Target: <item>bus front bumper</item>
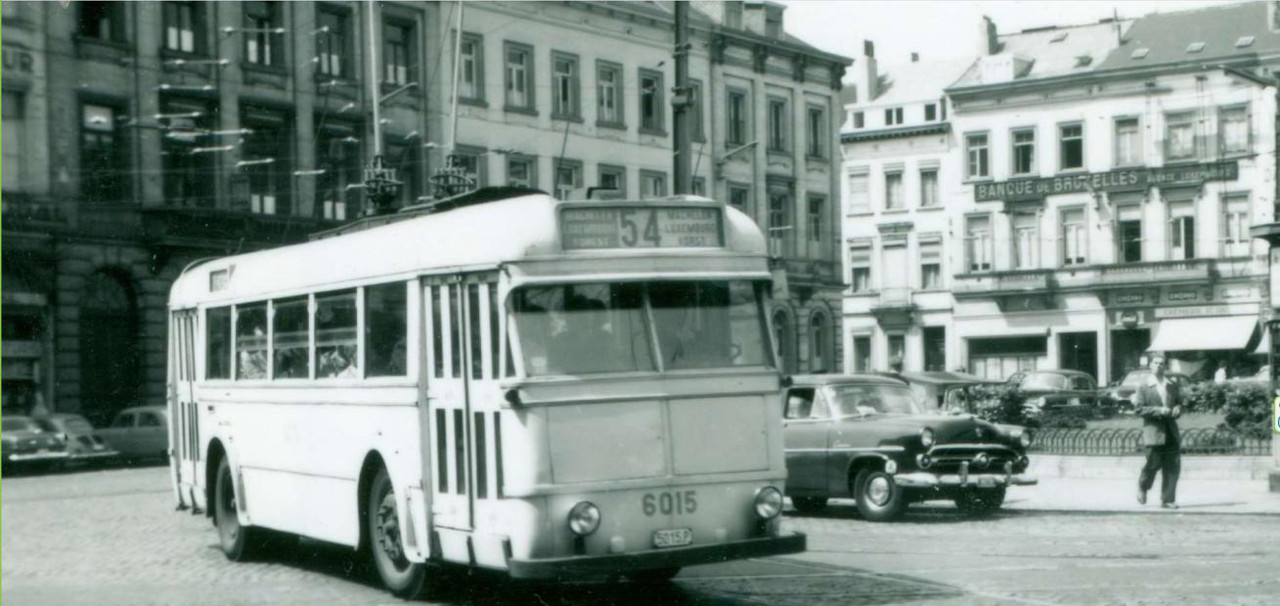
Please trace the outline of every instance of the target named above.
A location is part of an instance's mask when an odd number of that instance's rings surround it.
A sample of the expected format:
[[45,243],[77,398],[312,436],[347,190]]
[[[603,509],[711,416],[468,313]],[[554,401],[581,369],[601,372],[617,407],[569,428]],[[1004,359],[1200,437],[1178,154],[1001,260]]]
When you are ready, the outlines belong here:
[[653,550],[641,552],[592,556],[576,556],[560,558],[512,559],[508,561],[510,575],[515,578],[528,579],[546,579],[602,575],[606,576],[644,570],[718,563],[732,560],[782,555],[803,552],[806,547],[806,536],[801,533],[789,533],[779,537],[762,538],[715,544]]

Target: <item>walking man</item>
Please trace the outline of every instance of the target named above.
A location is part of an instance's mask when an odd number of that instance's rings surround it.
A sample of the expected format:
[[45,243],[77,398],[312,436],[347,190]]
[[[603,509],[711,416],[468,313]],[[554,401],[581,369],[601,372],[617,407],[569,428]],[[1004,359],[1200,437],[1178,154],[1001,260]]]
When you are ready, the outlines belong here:
[[1135,394],[1135,405],[1137,412],[1143,419],[1143,444],[1146,455],[1145,464],[1140,473],[1137,499],[1140,504],[1145,504],[1147,491],[1152,488],[1156,472],[1161,472],[1161,494],[1162,508],[1177,509],[1176,491],[1180,470],[1180,435],[1176,420],[1181,414],[1182,395],[1177,385],[1165,375],[1166,360],[1162,354],[1154,354],[1149,362],[1152,373]]

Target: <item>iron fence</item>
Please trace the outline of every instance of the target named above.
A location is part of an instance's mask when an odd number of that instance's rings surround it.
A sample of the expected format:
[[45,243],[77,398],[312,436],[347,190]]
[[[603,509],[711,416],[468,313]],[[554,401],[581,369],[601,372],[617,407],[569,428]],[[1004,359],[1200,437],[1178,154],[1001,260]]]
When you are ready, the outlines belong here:
[[[1030,451],[1034,453],[1061,455],[1142,455],[1142,428],[1083,429],[1051,428],[1037,431]],[[1185,455],[1252,456],[1266,456],[1271,454],[1272,439],[1268,436],[1259,438],[1246,436],[1230,429],[1214,428],[1194,428],[1181,430],[1181,451]]]

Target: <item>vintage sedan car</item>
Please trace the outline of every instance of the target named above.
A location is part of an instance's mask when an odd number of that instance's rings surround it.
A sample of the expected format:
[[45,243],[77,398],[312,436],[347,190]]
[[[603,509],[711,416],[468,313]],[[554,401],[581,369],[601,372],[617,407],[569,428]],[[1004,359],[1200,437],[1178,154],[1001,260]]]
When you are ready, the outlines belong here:
[[[1135,409],[1132,399],[1137,389],[1146,382],[1153,372],[1149,369],[1136,369],[1128,372],[1121,381],[1117,383],[1104,393],[1102,397],[1102,403],[1116,407],[1122,412],[1131,412]],[[1193,382],[1186,374],[1167,372],[1166,376],[1185,389]]]
[[2,460],[5,468],[18,468],[43,469],[58,466],[67,459],[66,444],[52,425],[46,420],[20,416],[5,415],[0,421],[0,438],[2,438]]
[[963,408],[965,398],[961,395],[971,386],[997,384],[997,382],[984,379],[971,374],[946,371],[910,371],[884,375],[897,378],[907,383],[912,392],[921,400],[927,411],[935,411]]
[[1087,373],[1073,370],[1035,370],[1015,374],[1010,380],[1017,378],[1016,384],[1026,397],[1025,406],[1028,417],[1035,418],[1045,411],[1056,408],[1085,406],[1090,407],[1097,405],[1099,394],[1095,379]]
[[164,406],[138,406],[124,409],[118,413],[109,427],[101,429],[98,432],[110,447],[118,451],[121,457],[128,459],[137,459],[164,458],[168,456],[168,413]]
[[1006,431],[972,416],[928,415],[906,385],[898,379],[872,375],[800,375],[783,392],[784,435],[788,472],[786,491],[796,509],[804,513],[821,510],[830,498],[855,498],[860,515],[871,521],[888,521],[898,516],[910,502],[940,499],[953,500],[962,511],[976,515],[1000,508],[1008,486],[1036,484],[1037,480],[1026,473],[1031,434],[1018,428]]
[[88,463],[96,461],[111,459],[119,454],[116,450],[108,446],[92,425],[81,415],[65,413],[55,413],[47,417],[48,421],[60,434],[67,446],[68,463]]

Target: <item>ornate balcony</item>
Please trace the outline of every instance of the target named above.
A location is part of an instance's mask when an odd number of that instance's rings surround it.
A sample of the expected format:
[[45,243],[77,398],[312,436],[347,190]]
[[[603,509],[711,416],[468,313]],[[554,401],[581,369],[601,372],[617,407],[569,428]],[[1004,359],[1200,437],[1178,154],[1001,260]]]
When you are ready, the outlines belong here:
[[1187,281],[1191,282],[1206,281],[1210,279],[1210,271],[1213,259],[1190,259],[1183,260],[1129,263],[1099,266],[1099,284],[1104,286],[1143,284]]
[[954,292],[956,296],[981,296],[1036,293],[1050,291],[1053,286],[1052,276],[1055,270],[1044,269],[961,274],[954,277]]
[[913,320],[917,306],[913,303],[912,289],[905,287],[892,287],[883,289],[879,293],[878,300],[874,303],[871,311],[881,326],[888,327],[892,326],[897,327],[909,326]]

